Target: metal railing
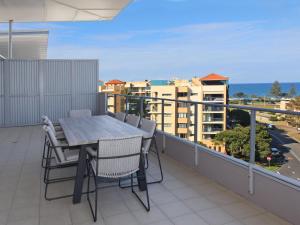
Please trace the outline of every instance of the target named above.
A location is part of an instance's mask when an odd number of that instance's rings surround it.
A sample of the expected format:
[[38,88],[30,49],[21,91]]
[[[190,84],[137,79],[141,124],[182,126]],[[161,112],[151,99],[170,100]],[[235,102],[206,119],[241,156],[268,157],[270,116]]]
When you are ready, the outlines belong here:
[[[266,112],[283,114],[288,115],[300,116],[300,112],[284,110],[265,108],[246,106],[231,104],[226,104],[206,102],[201,102],[186,100],[171,99],[167,98],[163,98],[144,96],[139,96],[118,94],[108,95],[114,97],[114,103],[116,101],[117,96],[126,98],[125,99],[126,108],[125,106],[125,112],[128,113],[128,104],[130,99],[139,99],[140,105],[139,113],[143,118],[144,114],[144,100],[150,99],[156,102],[160,101],[161,109],[161,122],[160,120],[161,127],[161,131],[164,132],[165,130],[165,126],[164,110],[166,102],[174,102],[184,104],[194,108],[194,121],[193,140],[195,144],[199,144],[198,139],[198,105],[202,105],[206,107],[222,107],[227,109],[231,108],[232,109],[237,109],[246,110],[250,112],[250,149],[249,172],[249,193],[253,194],[254,190],[253,189],[254,185],[253,184],[253,167],[255,164],[255,159],[256,145],[255,147],[256,139],[256,112]],[[221,129],[217,129],[217,131],[221,131]],[[194,153],[197,154],[197,151]],[[116,112],[116,104],[115,107]]]

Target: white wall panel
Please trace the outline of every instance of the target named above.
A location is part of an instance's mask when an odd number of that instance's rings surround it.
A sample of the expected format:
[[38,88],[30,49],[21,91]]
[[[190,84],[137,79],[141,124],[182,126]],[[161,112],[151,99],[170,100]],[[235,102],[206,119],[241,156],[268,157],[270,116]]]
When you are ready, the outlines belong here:
[[0,126],[12,126],[31,125],[40,123],[40,119],[42,115],[47,115],[56,122],[59,118],[66,117],[71,109],[80,109],[89,108],[95,114],[104,110],[99,109],[100,105],[97,101],[99,100],[97,91],[98,69],[98,60],[5,60],[0,62]]

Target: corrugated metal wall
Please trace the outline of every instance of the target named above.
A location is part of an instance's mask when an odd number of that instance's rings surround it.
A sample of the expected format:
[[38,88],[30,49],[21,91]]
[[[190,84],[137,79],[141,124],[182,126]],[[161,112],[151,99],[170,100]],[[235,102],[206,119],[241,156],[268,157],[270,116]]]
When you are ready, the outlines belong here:
[[94,114],[98,114],[101,110],[97,95],[98,65],[98,60],[5,60],[0,62],[0,126],[16,126],[38,124],[42,115],[48,115],[52,120],[56,121],[60,118],[68,116],[68,112],[72,109],[79,109],[88,108],[92,110]]

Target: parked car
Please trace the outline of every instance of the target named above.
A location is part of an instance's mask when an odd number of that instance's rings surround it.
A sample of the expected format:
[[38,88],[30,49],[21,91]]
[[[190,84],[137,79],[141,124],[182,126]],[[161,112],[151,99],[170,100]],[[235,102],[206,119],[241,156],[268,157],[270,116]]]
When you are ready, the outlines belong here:
[[267,124],[267,128],[273,130],[275,127],[273,124]]
[[274,147],[275,148],[271,148],[271,155],[274,156],[281,156],[281,151]]

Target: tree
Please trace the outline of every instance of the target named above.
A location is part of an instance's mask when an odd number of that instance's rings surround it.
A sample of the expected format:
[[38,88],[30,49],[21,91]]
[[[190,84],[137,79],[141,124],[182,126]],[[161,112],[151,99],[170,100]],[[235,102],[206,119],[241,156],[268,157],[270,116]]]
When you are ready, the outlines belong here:
[[234,109],[230,111],[229,114],[230,121],[233,126],[237,124],[241,125],[242,126],[249,126],[250,124],[250,116],[249,112],[248,112],[244,110],[238,109]]
[[235,98],[245,98],[248,96],[244,93],[242,92],[238,92],[233,95]]
[[291,98],[296,96],[297,92],[297,90],[295,84],[292,84],[288,93],[288,97],[292,97]]
[[275,81],[272,85],[270,92],[271,95],[275,97],[277,97],[281,96],[281,87],[279,82],[277,81]]
[[[250,127],[237,126],[233,129],[224,131],[219,133],[215,135],[214,142],[217,144],[223,143],[225,145],[227,153],[237,158],[240,158],[248,161],[250,156]],[[261,125],[256,125],[256,161],[266,161],[266,157],[270,154],[270,148],[271,138],[268,132],[267,128]]]

